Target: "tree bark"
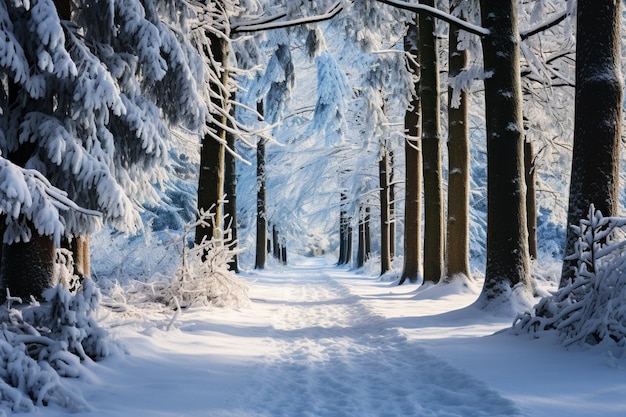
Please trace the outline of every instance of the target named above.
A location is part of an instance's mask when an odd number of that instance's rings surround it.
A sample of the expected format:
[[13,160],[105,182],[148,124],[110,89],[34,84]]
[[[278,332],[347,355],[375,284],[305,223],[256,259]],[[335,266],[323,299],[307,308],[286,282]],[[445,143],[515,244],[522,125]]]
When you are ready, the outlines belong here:
[[[224,216],[228,223],[227,225],[230,231],[231,242],[235,242],[235,248],[238,241],[237,206],[237,186],[236,163],[235,157],[229,152],[225,152],[225,179],[224,192],[226,195],[226,200],[224,204]],[[236,141],[235,135],[230,132],[226,132],[226,136],[227,146],[233,151],[235,151]],[[235,273],[239,273],[238,256],[235,252],[228,268]],[[234,117],[235,106],[231,105],[230,114]],[[232,126],[230,120],[227,125]]]
[[536,173],[534,161],[534,148],[532,142],[528,141],[524,141],[524,157],[525,179],[527,187],[527,196],[526,201],[529,256],[533,259],[537,259],[537,221],[536,198]]
[[514,285],[521,284],[530,290],[529,259],[526,217],[526,190],[524,182],[523,153],[523,126],[521,108],[521,89],[519,65],[519,32],[517,24],[517,2],[513,0],[480,0],[483,25],[491,34],[483,38],[483,50],[485,70],[489,76],[485,79],[485,99],[488,164],[488,210],[486,275],[481,297],[484,308],[501,295],[506,296]]
[[[424,190],[424,281],[436,283],[442,278],[443,272],[445,250],[444,245],[444,214],[442,180],[442,166],[440,124],[439,71],[435,32],[434,18],[420,13],[419,20],[419,35],[421,76],[420,93],[422,104],[422,135]],[[426,0],[422,4],[434,7],[434,0]]]
[[412,283],[417,282],[420,276],[421,237],[421,191],[422,171],[421,144],[419,138],[421,134],[421,124],[420,120],[421,104],[419,92],[420,68],[416,64],[419,60],[418,37],[418,20],[416,16],[414,23],[409,25],[404,41],[404,49],[412,59],[408,59],[407,64],[415,79],[415,88],[410,105],[405,114],[405,194],[404,231],[403,241],[404,247],[403,268],[399,285],[403,284],[407,279]]
[[622,85],[620,71],[620,54],[621,2],[613,0],[579,0],[577,7],[576,74],[574,140],[568,211],[568,227],[560,287],[565,285],[575,277],[576,260],[566,260],[573,253],[577,236],[570,225],[578,225],[580,220],[585,217],[591,204],[605,216],[617,216],[618,200],[619,161],[622,109]]
[[381,276],[391,269],[390,247],[389,236],[389,202],[388,171],[388,153],[386,145],[382,145],[381,158],[379,161],[379,175],[380,197],[380,205],[381,239],[380,243],[381,259]]
[[396,255],[396,216],[395,189],[395,183],[394,185],[395,177],[395,171],[394,167],[395,163],[395,153],[390,150],[389,153],[389,219],[389,239],[390,255],[390,259],[394,259]]
[[223,144],[226,140],[226,132],[225,128],[227,121],[225,115],[214,109],[218,108],[226,111],[228,106],[226,93],[222,88],[227,85],[229,75],[225,67],[228,60],[228,42],[222,37],[217,35],[210,31],[208,35],[210,42],[210,52],[215,62],[222,64],[220,71],[220,83],[211,81],[209,86],[212,93],[211,118],[207,125],[207,130],[213,132],[224,142],[220,143],[207,133],[203,137],[201,149],[200,169],[198,183],[198,210],[206,212],[213,211],[214,215],[214,223],[207,225],[200,225],[196,228],[195,243],[199,244],[214,237],[221,237],[216,235],[222,226],[223,213],[224,159],[225,150]]
[[[257,201],[256,236],[256,246],[255,269],[264,269],[266,262],[266,257],[269,252],[270,248],[268,241],[266,206],[266,187],[265,152],[265,139],[259,138],[257,145],[256,160],[257,158]],[[263,110],[261,101],[257,105],[257,110],[261,115]]]
[[[449,165],[448,198],[447,234],[446,245],[447,263],[446,274],[449,279],[456,275],[461,274],[470,277],[469,254],[469,199],[470,177],[470,164],[467,95],[466,91],[457,92],[459,99],[458,107],[453,105],[453,88],[449,86],[448,95],[448,155]],[[467,51],[458,49],[460,27],[451,24],[449,34],[449,74],[451,78],[459,75],[467,65],[468,55]],[[450,0],[450,13],[454,14],[455,9],[460,6],[462,0]]]

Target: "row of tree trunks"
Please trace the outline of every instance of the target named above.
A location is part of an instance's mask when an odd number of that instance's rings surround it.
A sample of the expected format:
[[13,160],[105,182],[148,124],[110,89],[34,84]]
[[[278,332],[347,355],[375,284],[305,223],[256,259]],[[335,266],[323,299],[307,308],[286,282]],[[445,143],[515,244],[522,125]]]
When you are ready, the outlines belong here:
[[371,255],[371,245],[370,222],[370,207],[361,203],[359,211],[360,211],[358,229],[358,237],[357,260],[357,268],[363,267],[365,263]]

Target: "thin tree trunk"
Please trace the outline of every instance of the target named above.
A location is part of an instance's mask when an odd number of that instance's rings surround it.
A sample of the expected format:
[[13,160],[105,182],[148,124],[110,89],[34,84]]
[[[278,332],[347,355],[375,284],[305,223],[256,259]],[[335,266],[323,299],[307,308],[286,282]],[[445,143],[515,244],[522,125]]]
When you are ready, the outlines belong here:
[[412,59],[407,60],[409,69],[415,77],[415,84],[410,106],[405,113],[405,192],[404,231],[403,241],[404,245],[404,258],[402,274],[399,284],[403,284],[407,279],[412,283],[418,282],[421,268],[420,262],[421,250],[421,188],[422,172],[421,143],[419,139],[421,135],[421,124],[420,120],[421,104],[419,92],[420,72],[419,63],[418,34],[418,20],[416,16],[413,24],[409,24],[408,30],[404,40],[404,49]]
[[339,254],[338,265],[344,265],[348,263],[348,243],[349,235],[348,231],[349,227],[348,228],[349,221],[347,213],[346,208],[347,195],[343,192],[341,192],[340,199],[340,219],[339,223],[340,235],[339,239],[340,241],[340,250]]
[[[226,195],[226,200],[224,204],[224,215],[227,220],[227,225],[230,231],[231,242],[238,242],[237,206],[237,186],[236,161],[233,155],[229,152],[225,152],[225,179],[224,192]],[[226,132],[226,136],[227,146],[233,151],[235,151],[235,135],[230,132]],[[235,252],[228,268],[235,273],[239,273],[238,260],[238,256]],[[230,113],[234,118],[235,106],[231,105]],[[230,120],[227,124],[232,127]],[[231,103],[235,97],[231,97]]]
[[[456,92],[459,97],[458,103],[453,103],[454,93],[453,89],[450,85],[448,92],[448,160],[449,164],[447,233],[446,246],[447,263],[446,274],[449,279],[456,275],[461,274],[470,277],[469,254],[469,198],[470,176],[470,164],[467,95],[465,91]],[[451,78],[459,75],[467,65],[468,55],[467,51],[458,49],[460,28],[451,24],[449,36],[449,74]],[[460,5],[462,0],[450,0],[450,13],[453,14]]]
[[359,212],[358,235],[357,260],[357,268],[363,267],[365,262],[365,213],[364,215],[365,210],[362,202],[359,207]]
[[620,44],[621,12],[621,2],[613,0],[579,0],[577,7],[577,30],[574,141],[569,198],[567,235],[560,286],[564,286],[575,277],[576,260],[566,260],[570,255],[574,254],[577,236],[571,226],[578,225],[580,220],[585,217],[591,204],[605,216],[617,216],[618,200],[619,160],[622,113],[621,55]]
[[389,155],[389,218],[390,216],[389,225],[389,235],[390,257],[391,259],[395,258],[396,254],[396,214],[395,191],[395,183],[394,185],[395,177],[394,161],[395,153],[390,150]]
[[388,167],[388,157],[386,145],[382,145],[381,154],[382,152],[381,158],[379,161],[379,175],[380,197],[380,211],[381,215],[380,219],[381,225],[381,239],[380,243],[381,259],[381,276],[391,269],[389,233],[389,206]]
[[[439,79],[438,57],[436,44],[434,18],[420,13],[419,18],[419,35],[421,76],[420,93],[422,104],[422,131],[424,191],[424,281],[438,283],[443,274],[444,258],[445,251],[444,242],[444,211],[442,181],[442,160],[441,153]],[[423,4],[434,7],[434,0],[426,0]]]
[[[265,268],[266,262],[266,257],[270,247],[268,241],[266,203],[266,178],[265,155],[265,139],[259,138],[257,145],[257,150],[256,154],[257,162],[257,210],[256,233],[256,246],[255,269],[261,269]],[[263,111],[262,103],[260,101],[257,105],[257,112],[261,115]]]
[[534,161],[534,148],[532,142],[528,141],[524,141],[524,157],[525,179],[527,187],[527,196],[526,201],[529,256],[533,259],[537,259],[537,222],[536,199],[536,173]]
[[492,300],[508,295],[513,286],[521,284],[530,289],[529,259],[526,214],[526,191],[524,181],[523,154],[523,126],[521,108],[521,91],[519,57],[519,32],[517,24],[517,2],[513,0],[480,0],[483,26],[490,30],[490,35],[483,38],[483,53],[486,72],[492,75],[484,80],[485,90],[486,125],[488,161],[488,209],[486,277],[481,296],[483,306],[487,307]]
[[280,250],[279,233],[275,225],[272,226],[273,246],[273,257],[276,259],[280,259]]

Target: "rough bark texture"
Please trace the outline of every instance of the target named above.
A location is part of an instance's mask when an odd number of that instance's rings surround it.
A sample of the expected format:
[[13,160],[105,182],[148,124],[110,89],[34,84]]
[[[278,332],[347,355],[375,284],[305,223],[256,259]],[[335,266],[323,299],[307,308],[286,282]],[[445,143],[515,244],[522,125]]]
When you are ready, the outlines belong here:
[[[569,198],[568,225],[578,225],[580,220],[585,217],[591,204],[605,216],[617,216],[618,196],[620,129],[622,106],[622,87],[620,71],[620,48],[621,2],[613,0],[579,0],[577,8],[577,34],[574,144]],[[574,275],[575,261],[564,260],[560,285],[565,285]],[[574,254],[575,233],[568,227],[564,257]]]
[[266,262],[266,255],[270,249],[268,242],[267,229],[266,204],[265,148],[265,139],[259,139],[256,156],[257,160],[257,207],[256,230],[256,246],[255,269],[264,269]]
[[[215,222],[206,226],[201,225],[196,228],[195,239],[196,244],[200,244],[204,239],[210,240],[222,225],[223,211],[222,205],[224,180],[224,146],[208,134],[205,134],[202,141],[199,177],[198,182],[198,210],[207,212],[212,209],[215,216]],[[223,66],[220,70],[221,83],[211,82],[210,87],[212,94],[211,102],[214,108],[227,109],[227,100],[226,93],[221,88],[227,84],[229,75]],[[224,38],[209,31],[210,47],[210,52],[216,62],[226,65],[228,58],[228,43]],[[226,118],[224,114],[214,111],[206,129],[215,133],[222,141],[226,141]]]
[[524,141],[524,158],[525,180],[527,187],[526,210],[527,208],[527,224],[528,236],[529,254],[532,259],[537,259],[537,221],[536,198],[536,173],[534,159],[534,148],[532,143],[528,141]]
[[[424,281],[438,283],[443,274],[445,249],[444,244],[444,207],[443,202],[440,122],[439,71],[435,34],[434,18],[420,13],[419,20],[419,35],[421,76],[420,91],[422,103],[422,136],[424,191]],[[434,0],[426,0],[423,4],[434,7]]]
[[485,70],[489,75],[485,80],[485,98],[488,165],[488,210],[486,275],[481,297],[486,307],[491,300],[507,294],[511,287],[521,283],[530,289],[529,259],[526,217],[526,191],[524,180],[520,74],[519,67],[519,33],[517,23],[517,2],[513,0],[480,0],[483,26],[490,30],[490,35],[483,38],[483,50]]
[[[469,206],[470,164],[468,122],[467,93],[461,90],[458,106],[452,106],[453,92],[450,86],[448,94],[448,158],[449,164],[448,195],[448,205],[446,251],[447,256],[446,273],[448,279],[460,273],[470,278],[469,255]],[[467,50],[458,50],[459,34],[460,28],[451,24],[449,38],[449,77],[459,76],[467,64]],[[460,4],[460,0],[451,0],[450,5],[451,14]]]
[[415,75],[415,92],[412,98],[410,107],[405,114],[405,183],[404,244],[403,268],[399,284],[403,284],[407,280],[412,283],[417,282],[420,276],[421,234],[421,189],[422,171],[421,144],[419,140],[421,133],[421,126],[420,119],[421,105],[419,91],[420,67],[415,63],[419,61],[417,18],[414,24],[410,24],[404,40],[404,49],[413,59],[408,61],[409,70]]
[[388,169],[388,155],[386,146],[382,144],[382,154],[379,163],[379,175],[380,197],[380,208],[381,238],[380,242],[381,262],[381,276],[391,269],[391,265],[389,231],[389,204]]
[[[225,152],[225,177],[224,192],[226,196],[226,200],[224,204],[224,214],[227,224],[224,226],[230,228],[231,242],[238,242],[237,205],[237,187],[236,164],[235,157],[229,152]],[[231,150],[235,151],[235,136],[230,132],[226,132],[227,145]],[[238,261],[238,255],[235,253],[232,260],[229,264],[229,269],[234,272],[239,272]],[[235,106],[231,105],[230,114],[234,117]],[[229,126],[232,124],[229,122]]]

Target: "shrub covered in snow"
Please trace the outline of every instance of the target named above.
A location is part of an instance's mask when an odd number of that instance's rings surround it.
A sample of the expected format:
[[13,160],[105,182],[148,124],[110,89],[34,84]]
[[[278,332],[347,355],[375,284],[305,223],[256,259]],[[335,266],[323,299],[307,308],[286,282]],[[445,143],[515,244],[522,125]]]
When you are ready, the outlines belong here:
[[107,332],[98,326],[93,314],[98,306],[100,294],[94,282],[86,279],[74,294],[60,284],[44,293],[45,302],[26,305],[22,304],[14,306],[15,302],[22,301],[8,295],[7,301],[0,309],[0,410],[7,410],[15,412],[31,411],[37,406],[44,406],[52,402],[73,411],[84,410],[90,408],[80,394],[69,388],[62,377],[78,378],[84,373],[84,362],[101,359],[109,355],[115,345],[107,339]]
[[229,264],[236,253],[236,241],[232,241],[229,229],[213,228],[218,232],[212,238],[190,248],[187,245],[189,233],[200,224],[207,224],[214,221],[214,214],[207,213],[203,215],[194,223],[185,225],[182,237],[181,263],[171,277],[160,274],[156,274],[151,282],[147,283],[136,282],[130,290],[129,294],[141,295],[143,301],[158,302],[177,309],[193,306],[240,306],[248,303],[247,288],[244,282],[229,270]]
[[582,220],[576,228],[579,236],[574,257],[577,261],[577,268],[574,280],[569,282],[552,295],[544,298],[535,306],[533,313],[526,313],[517,317],[513,326],[513,332],[518,334],[528,332],[539,338],[542,332],[557,332],[560,340],[565,346],[576,345],[603,345],[620,355],[626,352],[626,250],[626,239],[622,230],[626,225],[626,218],[604,217],[591,206],[587,219]]

